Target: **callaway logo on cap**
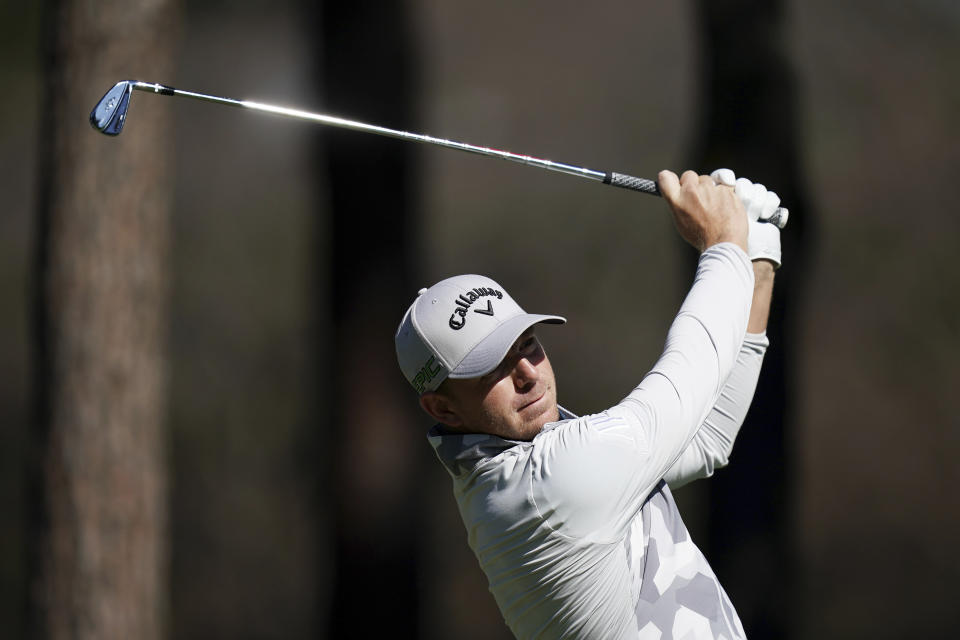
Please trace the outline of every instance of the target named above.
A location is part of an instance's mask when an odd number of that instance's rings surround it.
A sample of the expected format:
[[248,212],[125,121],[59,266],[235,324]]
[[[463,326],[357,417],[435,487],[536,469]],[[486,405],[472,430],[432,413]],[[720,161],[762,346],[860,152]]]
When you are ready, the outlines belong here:
[[565,323],[561,316],[527,314],[498,283],[486,277],[477,275],[461,275],[446,279],[427,289],[422,289],[402,320],[395,337],[398,362],[404,375],[418,393],[437,389],[445,378],[473,378],[483,376],[496,368],[519,336],[535,323]]

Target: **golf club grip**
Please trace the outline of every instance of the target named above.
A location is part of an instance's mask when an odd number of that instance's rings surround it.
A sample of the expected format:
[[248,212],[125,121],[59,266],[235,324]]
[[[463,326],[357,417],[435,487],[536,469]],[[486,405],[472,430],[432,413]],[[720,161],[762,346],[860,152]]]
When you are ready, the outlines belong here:
[[[605,175],[602,183],[659,196],[662,195],[655,181],[618,173],[614,172],[610,172]],[[780,207],[773,213],[769,219],[764,221],[775,225],[781,229],[785,227],[789,214],[787,209]]]
[[655,181],[614,172],[608,172],[604,178],[602,183],[646,193],[653,195],[661,195],[658,187]]

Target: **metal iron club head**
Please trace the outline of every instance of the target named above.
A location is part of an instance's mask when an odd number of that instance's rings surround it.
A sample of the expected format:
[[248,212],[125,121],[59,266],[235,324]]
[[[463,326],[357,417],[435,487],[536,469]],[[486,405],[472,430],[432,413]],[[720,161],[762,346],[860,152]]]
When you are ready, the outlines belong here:
[[126,116],[133,87],[132,81],[122,81],[115,84],[98,102],[91,112],[90,120],[92,127],[105,134],[115,136],[121,132]]

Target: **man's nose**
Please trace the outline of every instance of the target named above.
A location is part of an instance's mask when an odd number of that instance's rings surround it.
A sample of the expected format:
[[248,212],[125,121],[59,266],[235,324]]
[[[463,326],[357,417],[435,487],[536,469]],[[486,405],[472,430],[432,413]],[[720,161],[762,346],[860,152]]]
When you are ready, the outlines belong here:
[[530,360],[525,357],[521,357],[517,361],[513,369],[512,376],[516,387],[521,389],[538,380],[539,373],[536,367],[532,364]]

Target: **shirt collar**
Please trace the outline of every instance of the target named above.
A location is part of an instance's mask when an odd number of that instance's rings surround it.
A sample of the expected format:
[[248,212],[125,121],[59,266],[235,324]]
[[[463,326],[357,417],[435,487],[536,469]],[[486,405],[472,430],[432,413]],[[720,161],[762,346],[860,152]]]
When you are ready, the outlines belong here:
[[[449,431],[441,424],[437,424],[427,434],[430,443],[441,462],[452,476],[456,477],[473,470],[480,461],[493,457],[513,447],[528,445],[530,442],[511,440],[488,434],[467,434]],[[545,424],[540,434],[550,431],[563,422],[575,418],[576,415],[562,407],[558,407],[560,420]]]

